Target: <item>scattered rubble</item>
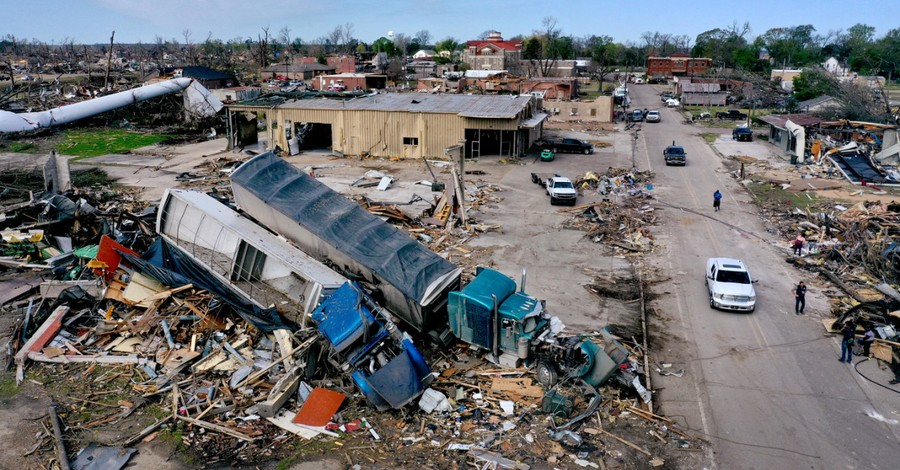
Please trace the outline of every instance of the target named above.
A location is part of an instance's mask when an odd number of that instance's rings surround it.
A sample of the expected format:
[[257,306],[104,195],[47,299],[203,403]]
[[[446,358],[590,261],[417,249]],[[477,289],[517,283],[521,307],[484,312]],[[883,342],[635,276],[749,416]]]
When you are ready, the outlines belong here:
[[[451,338],[448,347],[416,349],[428,341],[408,335],[367,291],[372,281],[328,293],[327,301],[299,308],[300,316],[287,316],[291,301],[258,301],[272,294],[252,280],[266,277],[251,263],[216,274],[216,256],[200,253],[202,229],[189,233],[163,222],[174,213],[165,197],[160,206],[142,202],[125,190],[60,184],[57,177],[53,183],[67,191],[22,193],[3,202],[0,278],[3,311],[18,318],[7,346],[7,366],[16,365],[18,381],[33,381],[58,392],[60,431],[39,433],[31,453],[53,455],[53,442],[77,469],[84,459],[121,469],[133,454],[135,445],[161,438],[187,449],[201,468],[283,458],[297,452],[315,455],[339,450],[351,464],[449,467],[470,464],[522,469],[538,463],[597,468],[628,462],[660,467],[680,451],[699,451],[706,442],[651,411],[651,393],[639,382],[647,364],[641,345],[606,333],[550,338],[552,353],[540,359],[567,365],[554,372],[520,360],[499,368],[497,355]],[[480,232],[503,228],[477,219],[478,207],[502,201],[499,187],[478,180],[440,191],[429,212],[411,218],[385,205],[361,199],[356,206],[394,225],[470,273],[475,265],[463,243]],[[649,175],[612,170],[602,177],[588,174],[579,180],[583,190],[600,191],[612,200],[579,209],[589,236],[601,242],[634,248],[649,241],[646,227],[654,223],[652,213],[642,211],[650,190]],[[227,176],[243,164],[224,158],[181,178],[180,184],[205,190],[200,196],[223,203],[222,214],[234,210]],[[643,238],[623,240],[612,238],[626,219]],[[247,232],[224,230],[212,246],[223,250],[226,237],[251,239]],[[583,361],[609,361],[603,375],[576,375],[594,370]],[[197,227],[215,229],[209,214],[186,218]],[[410,370],[416,374],[412,389],[398,388]],[[94,441],[100,429],[107,437]]]

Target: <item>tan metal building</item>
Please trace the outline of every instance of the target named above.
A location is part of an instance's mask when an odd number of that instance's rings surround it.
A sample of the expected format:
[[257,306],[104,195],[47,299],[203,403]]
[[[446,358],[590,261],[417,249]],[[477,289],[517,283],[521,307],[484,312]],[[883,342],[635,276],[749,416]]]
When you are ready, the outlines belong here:
[[443,157],[447,149],[464,143],[466,155],[473,158],[483,155],[520,156],[541,136],[546,114],[541,111],[537,100],[531,96],[435,95],[406,93],[369,95],[348,100],[339,100],[323,98],[299,99],[276,104],[247,102],[228,105],[229,141],[232,145],[241,145],[239,123],[247,122],[246,115],[266,113],[268,148],[280,147],[293,155],[303,149],[330,148],[337,155],[365,155],[402,158]]

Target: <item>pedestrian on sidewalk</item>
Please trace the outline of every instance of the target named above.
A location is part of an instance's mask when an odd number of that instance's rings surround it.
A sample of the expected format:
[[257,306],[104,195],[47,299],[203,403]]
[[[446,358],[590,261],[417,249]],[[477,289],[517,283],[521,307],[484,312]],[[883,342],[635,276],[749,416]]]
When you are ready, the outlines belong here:
[[722,195],[719,190],[716,190],[713,195],[714,201],[713,206],[715,211],[717,212],[720,210],[720,206],[722,197]]
[[854,340],[855,328],[855,323],[851,320],[844,324],[840,332],[842,336],[841,347],[841,356],[840,361],[850,363],[852,362],[852,348]]
[[870,357],[870,348],[875,339],[875,334],[873,326],[871,322],[866,324],[865,328],[865,332],[863,337],[860,342],[860,345],[862,349],[862,355],[865,357]]
[[794,292],[795,296],[795,315],[802,315],[805,307],[805,298],[807,287],[803,281],[800,281],[796,287]]
[[798,235],[796,239],[793,242],[793,246],[792,244],[794,254],[797,256],[801,256],[802,254],[802,250],[803,244],[805,240],[802,236],[803,235]]

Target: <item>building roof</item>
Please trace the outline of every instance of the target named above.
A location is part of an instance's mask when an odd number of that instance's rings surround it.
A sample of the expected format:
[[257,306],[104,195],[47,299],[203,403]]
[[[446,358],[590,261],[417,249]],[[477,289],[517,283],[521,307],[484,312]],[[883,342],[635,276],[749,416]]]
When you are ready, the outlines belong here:
[[278,106],[283,109],[341,109],[410,112],[456,114],[463,117],[480,118],[515,118],[530,101],[531,96],[493,95],[430,95],[399,93],[370,95],[347,101],[341,101],[325,99],[313,100],[299,100]]
[[789,120],[795,124],[802,126],[810,126],[815,125],[823,121],[823,119],[814,115],[806,113],[800,113],[798,114],[770,115],[759,117],[760,120],[776,127],[784,129],[786,126],[786,122]]
[[797,103],[797,109],[807,109],[811,107],[817,106],[830,101],[836,101],[836,98],[827,95],[823,95],[818,97],[803,101]]
[[475,47],[478,52],[481,48],[487,45],[492,45],[502,50],[515,51],[521,50],[522,46],[522,41],[500,40],[472,40],[467,42],[467,47]]
[[334,71],[336,68],[330,65],[325,65],[317,63],[303,63],[301,64],[279,64],[271,65],[262,70],[265,72],[272,72],[276,73],[280,72],[293,73],[315,71]]
[[466,70],[464,76],[467,78],[489,78],[498,75],[503,74],[507,72],[506,70],[485,70],[476,69],[472,70]]
[[221,80],[234,79],[235,77],[231,74],[202,66],[185,66],[183,67],[168,67],[164,69],[164,73],[168,74],[173,73],[175,70],[182,69],[182,76],[192,78],[199,80]]

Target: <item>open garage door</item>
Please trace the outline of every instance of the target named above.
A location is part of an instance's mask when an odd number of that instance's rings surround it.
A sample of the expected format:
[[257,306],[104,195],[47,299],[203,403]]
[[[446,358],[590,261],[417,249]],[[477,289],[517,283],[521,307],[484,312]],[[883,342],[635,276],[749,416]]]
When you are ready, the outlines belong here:
[[489,156],[512,157],[519,154],[520,147],[517,142],[517,132],[504,130],[465,129],[466,147],[466,158],[477,158],[481,156]]
[[320,123],[294,123],[294,131],[299,143],[299,148],[303,150],[322,149],[331,149],[332,145],[332,125]]

